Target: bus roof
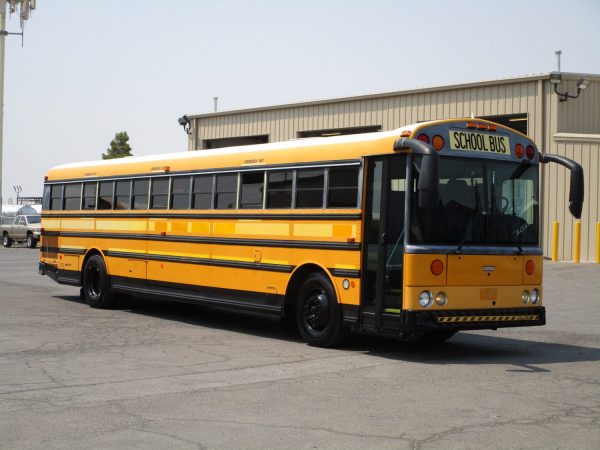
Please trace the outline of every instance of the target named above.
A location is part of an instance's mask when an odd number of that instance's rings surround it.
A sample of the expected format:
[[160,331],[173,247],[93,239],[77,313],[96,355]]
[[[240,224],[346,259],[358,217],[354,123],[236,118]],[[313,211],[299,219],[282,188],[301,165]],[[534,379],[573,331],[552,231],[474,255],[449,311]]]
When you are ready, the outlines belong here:
[[[330,161],[351,160],[370,155],[394,153],[394,142],[402,135],[428,126],[449,123],[470,121],[493,123],[480,119],[462,119],[430,121],[409,125],[390,131],[328,137],[305,138],[281,142],[205,150],[128,157],[116,159],[73,163],[57,166],[48,170],[47,181],[68,180],[133,175],[168,173],[201,170],[236,168],[247,168],[287,164],[300,164],[321,161]],[[505,128],[513,133],[518,133],[511,129]]]

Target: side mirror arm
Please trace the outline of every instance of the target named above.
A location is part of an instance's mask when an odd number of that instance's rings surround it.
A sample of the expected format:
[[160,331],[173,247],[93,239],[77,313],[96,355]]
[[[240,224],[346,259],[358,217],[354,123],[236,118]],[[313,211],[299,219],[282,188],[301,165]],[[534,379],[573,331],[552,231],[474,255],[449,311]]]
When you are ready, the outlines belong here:
[[550,162],[559,164],[569,169],[570,173],[569,207],[571,214],[577,219],[581,218],[584,198],[584,177],[583,168],[576,162],[568,158],[559,155],[545,154],[539,153],[540,162],[545,164]]

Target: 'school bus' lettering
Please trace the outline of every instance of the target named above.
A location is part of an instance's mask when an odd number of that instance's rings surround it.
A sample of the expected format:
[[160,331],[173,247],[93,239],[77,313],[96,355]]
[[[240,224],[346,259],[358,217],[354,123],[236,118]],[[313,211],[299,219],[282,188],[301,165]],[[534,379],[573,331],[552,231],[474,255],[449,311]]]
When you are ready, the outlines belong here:
[[[540,246],[538,164],[555,161],[572,169],[571,211],[576,216],[581,213],[583,179],[580,166],[566,158],[539,154],[529,137],[483,120],[458,119],[414,124],[395,131],[203,151],[59,166],[50,170],[45,180],[39,272],[61,283],[80,286],[84,297],[91,307],[109,307],[117,293],[184,301],[274,316],[295,323],[304,339],[313,345],[330,346],[339,342],[352,330],[416,339],[443,340],[462,330],[545,324],[545,310],[542,304],[542,252]],[[474,127],[487,130],[483,133],[470,131]]]

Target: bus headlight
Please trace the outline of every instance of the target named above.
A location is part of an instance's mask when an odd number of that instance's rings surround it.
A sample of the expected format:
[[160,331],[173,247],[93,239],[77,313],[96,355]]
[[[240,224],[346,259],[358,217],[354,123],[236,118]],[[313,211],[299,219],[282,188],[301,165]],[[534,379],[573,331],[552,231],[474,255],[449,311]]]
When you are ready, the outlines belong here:
[[423,307],[428,307],[432,304],[433,300],[433,293],[430,291],[422,291],[419,295],[419,304]]
[[523,303],[526,304],[531,300],[531,296],[528,290],[524,290],[526,291],[523,291],[522,298]]
[[536,289],[534,289],[531,294],[531,303],[533,304],[537,304],[539,300],[539,291]]
[[445,293],[443,292],[438,292],[436,295],[435,300],[436,304],[440,306],[442,306],[446,305],[447,301],[447,298]]

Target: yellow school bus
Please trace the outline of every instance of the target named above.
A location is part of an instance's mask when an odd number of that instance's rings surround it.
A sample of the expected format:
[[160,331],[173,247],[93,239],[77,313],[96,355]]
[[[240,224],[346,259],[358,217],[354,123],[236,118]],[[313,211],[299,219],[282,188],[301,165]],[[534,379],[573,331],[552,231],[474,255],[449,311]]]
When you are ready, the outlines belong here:
[[92,308],[108,308],[119,293],[202,304],[278,317],[296,324],[303,338],[312,345],[333,346],[353,330],[408,339],[446,340],[458,331],[546,324],[542,296],[542,251],[540,247],[539,164],[554,162],[571,169],[570,210],[579,218],[583,199],[583,173],[580,165],[563,157],[540,153],[532,139],[511,129],[485,120],[458,119],[419,123],[388,132],[299,140],[268,144],[61,165],[50,170],[45,179],[39,272],[59,282],[81,287],[81,295]]

